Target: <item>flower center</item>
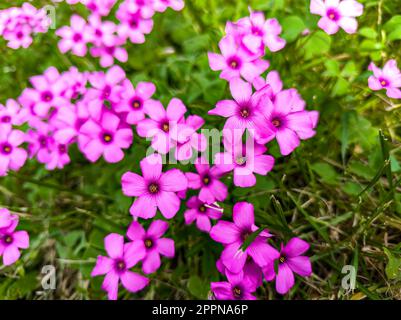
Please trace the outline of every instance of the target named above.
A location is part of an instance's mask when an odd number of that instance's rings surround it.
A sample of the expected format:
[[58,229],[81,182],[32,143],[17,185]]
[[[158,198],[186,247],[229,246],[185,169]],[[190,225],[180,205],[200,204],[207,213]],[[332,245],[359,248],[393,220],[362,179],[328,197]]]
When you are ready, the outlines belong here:
[[82,38],[81,34],[76,33],[75,35],[74,33],[73,40],[74,42],[78,42],[82,40]]
[[105,47],[105,52],[109,54],[109,55],[113,55],[115,51],[115,47],[108,46],[110,47]]
[[133,100],[131,104],[134,109],[139,109],[141,106],[141,102],[138,100]]
[[9,116],[5,116],[2,118],[2,122],[4,123],[8,123],[11,122],[11,117]]
[[280,119],[276,118],[275,117],[272,121],[273,126],[277,128],[279,128],[281,126],[281,122]]
[[284,263],[286,260],[284,256],[280,256],[279,261],[280,263]]
[[232,57],[234,58],[229,59],[228,64],[230,67],[231,68],[236,70],[240,68],[240,62],[236,57]]
[[241,234],[241,238],[243,242],[246,241],[246,240],[252,233],[253,232],[245,231]]
[[118,260],[116,264],[116,269],[119,271],[124,271],[126,269],[126,265],[124,261],[122,260]]
[[41,147],[46,147],[47,145],[47,139],[44,137],[40,137],[39,139],[39,143]]
[[95,31],[95,35],[99,37],[100,37],[104,34],[103,33],[100,29],[96,29]]
[[242,156],[238,156],[236,159],[236,164],[241,166],[246,164],[247,159],[245,158],[247,157]]
[[151,249],[153,245],[153,241],[150,239],[146,239],[144,243],[145,243],[145,247],[149,249],[150,247]]
[[167,123],[163,123],[162,126],[162,130],[167,133],[169,132],[169,124]]
[[383,87],[387,87],[389,83],[388,82],[388,81],[384,79],[380,79],[380,83],[382,86]]
[[103,94],[102,92],[103,98],[104,100],[109,98],[111,93],[111,88],[110,86],[106,86],[103,90]]
[[202,204],[201,206],[200,204],[199,211],[203,213],[206,211],[206,208],[204,204]]
[[235,288],[234,286],[233,293],[236,298],[240,298],[241,297],[241,293],[242,293],[240,288],[236,287]]
[[252,28],[252,33],[257,36],[261,36],[263,34],[261,30],[258,28],[254,26]]
[[59,148],[59,153],[62,154],[66,153],[66,146],[64,145],[59,145],[58,150]]
[[249,117],[250,113],[248,109],[246,108],[245,108],[241,110],[240,113],[243,118],[245,118]]
[[158,192],[159,190],[159,186],[157,184],[153,183],[149,185],[148,189],[150,193],[154,194]]
[[8,235],[4,237],[4,242],[7,244],[11,244],[13,242],[13,238],[9,235]]
[[112,140],[112,136],[110,134],[106,133],[104,134],[103,135],[103,141],[107,143],[110,143]]
[[46,102],[50,102],[53,98],[53,94],[51,92],[47,91],[45,92],[43,92],[42,95],[42,100]]
[[208,185],[209,184],[211,179],[210,178],[209,176],[205,176],[204,175],[203,180],[204,185]]
[[10,154],[12,150],[12,146],[8,144],[7,144],[3,145],[3,146],[2,150],[4,154]]
[[133,28],[137,28],[138,26],[138,21],[136,19],[132,19],[130,22],[130,26]]
[[335,21],[339,20],[339,16],[338,12],[334,9],[329,9],[327,12],[327,16],[330,20]]

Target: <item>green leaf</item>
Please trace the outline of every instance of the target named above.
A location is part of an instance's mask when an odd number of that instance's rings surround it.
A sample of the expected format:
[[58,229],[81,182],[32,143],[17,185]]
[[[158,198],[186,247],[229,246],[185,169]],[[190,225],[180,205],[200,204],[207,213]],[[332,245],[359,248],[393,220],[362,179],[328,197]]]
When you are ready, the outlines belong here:
[[359,30],[359,34],[367,38],[372,39],[376,39],[378,35],[378,33],[372,28],[368,27],[364,27]]
[[356,196],[363,190],[361,186],[358,184],[354,182],[347,182],[343,185],[342,190],[349,195],[354,196]]
[[332,90],[332,94],[334,97],[337,96],[342,96],[346,94],[349,90],[349,84],[347,80],[341,77],[337,79],[337,81]]
[[305,59],[309,60],[315,56],[321,56],[328,52],[330,49],[332,41],[332,39],[329,35],[322,31],[317,31],[317,32],[311,35],[306,41],[305,46],[304,44],[305,55]]
[[325,60],[325,64],[326,70],[324,74],[325,76],[334,77],[338,76],[340,73],[340,69],[339,62],[335,60],[330,59],[326,61]]
[[398,28],[391,32],[388,36],[388,40],[390,41],[401,40],[401,27]]
[[202,281],[200,277],[196,276],[191,276],[188,281],[187,287],[190,293],[194,296],[199,299],[206,299],[209,291],[209,283],[205,281]]
[[384,29],[386,32],[390,32],[397,28],[401,25],[401,15],[394,15],[389,21],[385,23],[384,28]]
[[324,182],[328,183],[329,184],[337,184],[338,180],[338,175],[337,173],[332,166],[326,163],[320,162],[311,165],[312,170],[318,174]]
[[305,24],[301,18],[297,16],[290,16],[285,18],[282,22],[283,32],[282,37],[289,42],[291,42],[295,40],[299,35],[306,27]]
[[387,248],[383,248],[384,251],[388,258],[388,262],[386,266],[385,271],[387,276],[389,280],[401,279],[401,258],[397,257],[394,256]]
[[272,195],[271,198],[271,200],[275,209],[275,212],[278,213],[281,223],[285,229],[290,230],[281,205],[279,201]]

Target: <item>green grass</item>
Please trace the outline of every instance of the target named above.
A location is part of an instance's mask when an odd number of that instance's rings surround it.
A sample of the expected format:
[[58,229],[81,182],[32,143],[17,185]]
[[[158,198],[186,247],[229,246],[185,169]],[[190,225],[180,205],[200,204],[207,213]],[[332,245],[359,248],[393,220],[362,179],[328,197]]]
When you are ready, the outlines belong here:
[[[297,87],[310,109],[319,110],[321,114],[317,136],[305,142],[289,157],[280,157],[275,142],[268,146],[278,163],[267,177],[259,177],[256,187],[246,189],[234,188],[230,177],[225,178],[231,193],[224,205],[228,220],[233,203],[246,200],[254,204],[258,224],[265,225],[282,239],[298,236],[310,242],[314,276],[299,280],[285,299],[399,299],[401,283],[401,151],[400,104],[385,97],[384,92],[372,93],[367,86],[368,64],[373,60],[381,66],[387,59],[396,58],[401,65],[401,31],[389,20],[396,15],[401,15],[401,0],[364,0],[365,14],[358,19],[360,26],[358,34],[350,36],[342,31],[331,37],[316,28],[318,17],[309,14],[309,0],[249,0],[253,9],[264,10],[268,17],[277,17],[282,24],[288,44],[285,49],[269,57],[272,68],[279,71],[286,87]],[[0,207],[7,207],[21,216],[21,228],[28,230],[31,237],[31,246],[16,265],[7,268],[0,266],[0,299],[28,298],[102,299],[106,295],[100,290],[101,278],[91,279],[89,275],[97,255],[103,253],[103,237],[110,232],[124,233],[131,220],[128,210],[132,200],[122,195],[120,183],[120,176],[128,170],[139,172],[138,162],[144,156],[147,144],[136,136],[133,147],[121,163],[113,165],[101,161],[90,165],[76,149],[71,150],[73,162],[63,170],[50,172],[34,161],[29,161],[22,170],[0,179]],[[205,116],[208,128],[223,128],[222,118],[205,115],[217,102],[230,96],[226,82],[208,68],[206,51],[216,51],[227,20],[234,20],[247,15],[247,1],[227,0],[187,0],[183,12],[168,11],[155,17],[155,28],[144,45],[128,45],[129,60],[123,67],[131,81],[151,80],[157,85],[156,97],[165,103],[172,97],[182,98],[191,113]],[[208,291],[208,284],[220,277],[214,265],[222,248],[192,226],[185,226],[181,209],[170,225],[169,236],[176,240],[176,257],[172,260],[164,259],[162,268],[151,276],[151,286],[136,296],[120,290],[121,298],[172,299],[206,298]],[[97,59],[61,55],[56,47],[57,39],[53,29],[46,34],[38,35],[30,49],[13,51],[0,40],[0,102],[17,97],[27,85],[30,76],[42,73],[48,66],[56,66],[61,72],[74,65],[82,70],[100,70]],[[57,269],[57,289],[39,296],[42,265],[53,264]],[[352,292],[345,292],[341,285],[343,265],[354,265],[357,269],[357,288]],[[86,13],[84,8],[59,5],[56,10],[58,27],[67,23],[72,12]],[[268,284],[257,291],[260,299],[284,299],[275,292],[274,285]],[[23,1],[8,1],[0,3],[0,9],[18,4]],[[299,35],[306,27],[311,31],[309,36]],[[37,7],[50,1],[32,1]]]

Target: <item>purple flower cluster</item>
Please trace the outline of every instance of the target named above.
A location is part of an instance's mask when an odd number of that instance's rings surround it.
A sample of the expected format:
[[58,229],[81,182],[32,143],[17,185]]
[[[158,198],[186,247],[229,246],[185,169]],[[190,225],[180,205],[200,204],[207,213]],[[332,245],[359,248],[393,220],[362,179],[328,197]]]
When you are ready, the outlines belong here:
[[32,44],[32,34],[41,33],[46,33],[52,21],[48,17],[44,9],[38,9],[26,2],[20,7],[13,7],[0,11],[0,36],[4,38],[7,42],[8,48],[17,49],[21,47],[26,48]]
[[[233,222],[220,220],[209,232],[212,239],[224,245],[224,249],[216,265],[220,273],[227,277],[227,282],[215,282],[210,285],[215,299],[222,300],[255,300],[256,298],[253,294],[263,283],[263,278],[267,281],[276,281],[276,289],[279,294],[286,294],[294,285],[294,273],[304,277],[310,276],[312,272],[310,259],[303,255],[309,248],[309,244],[298,238],[292,238],[285,246],[281,245],[280,252],[267,242],[272,236],[266,229],[260,230],[255,224],[253,204],[245,202],[239,202],[234,205],[233,212]],[[256,237],[244,248],[245,242],[256,232]]]
[[[27,153],[23,147],[23,143],[27,143],[27,150],[30,158],[36,157],[39,162],[45,164],[48,170],[60,169],[70,162],[68,152],[69,148],[73,143],[77,143],[79,149],[89,161],[95,162],[102,156],[106,162],[115,163],[121,161],[124,156],[123,150],[132,146],[133,136],[132,126],[146,121],[145,115],[153,115],[160,102],[150,99],[156,89],[153,83],[147,82],[140,82],[135,88],[127,78],[124,71],[117,65],[104,72],[80,72],[74,67],[60,74],[55,67],[50,67],[41,75],[31,77],[30,82],[32,87],[25,89],[17,100],[8,100],[6,106],[0,105],[0,175],[5,175],[8,170],[19,170],[27,159]],[[197,144],[192,141],[203,141],[192,127],[182,121],[182,130],[186,135],[181,141],[180,148],[184,149],[182,159],[191,154],[192,147],[197,148]],[[30,129],[25,133],[16,129],[26,122]],[[197,128],[202,121],[188,121]]]
[[[145,221],[157,217],[158,211],[164,219],[173,219],[190,192],[184,216],[186,224],[195,223],[201,231],[209,233],[212,239],[225,245],[217,266],[228,281],[212,283],[211,288],[215,299],[254,299],[254,293],[264,281],[276,280],[276,290],[283,295],[294,286],[294,273],[304,277],[311,274],[310,259],[303,255],[310,246],[304,241],[295,237],[279,250],[272,243],[273,236],[264,227],[260,229],[255,224],[252,204],[243,202],[233,207],[233,222],[220,220],[225,212],[219,202],[225,201],[228,196],[228,187],[223,181],[224,176],[232,172],[234,186],[249,187],[256,185],[256,175],[266,175],[274,167],[274,158],[268,154],[265,144],[276,138],[282,155],[288,155],[304,140],[314,136],[318,118],[317,111],[306,111],[304,102],[296,89],[284,89],[278,72],[271,70],[266,79],[261,76],[270,66],[263,58],[267,46],[272,53],[285,47],[285,41],[279,37],[282,29],[276,19],[266,19],[261,12],[251,12],[250,16],[226,25],[226,34],[220,43],[221,54],[208,53],[212,70],[221,70],[221,77],[229,82],[232,99],[220,101],[209,113],[227,118],[223,132],[223,152],[216,153],[212,164],[202,153],[207,150],[208,142],[201,129],[205,122],[201,116],[187,114],[187,108],[179,98],[172,98],[165,108],[161,102],[152,98],[156,91],[155,84],[148,82],[141,82],[134,86],[121,67],[113,65],[115,59],[124,62],[128,56],[123,47],[127,40],[140,44],[152,28],[152,17],[155,12],[163,12],[168,6],[179,11],[183,6],[182,0],[127,0],[122,2],[116,12],[119,24],[102,20],[116,4],[116,0],[68,0],[69,4],[82,3],[92,12],[87,21],[77,15],[71,16],[71,27],[63,27],[56,32],[62,37],[58,46],[63,53],[70,50],[78,56],[85,56],[89,50],[92,56],[100,57],[102,66],[113,66],[103,72],[80,72],[75,66],[62,73],[50,66],[43,74],[30,77],[30,84],[16,100],[8,100],[5,106],[0,105],[0,175],[6,175],[8,171],[21,169],[28,157],[35,158],[49,170],[62,168],[71,161],[68,151],[73,143],[90,162],[97,162],[102,156],[106,162],[115,163],[124,159],[124,151],[132,146],[134,128],[139,136],[150,141],[154,152],[140,161],[141,174],[128,171],[121,178],[123,195],[135,198],[130,209],[133,220],[125,236],[113,233],[105,237],[104,243],[107,256],[99,256],[91,276],[105,275],[101,289],[107,292],[109,299],[117,299],[120,281],[129,292],[138,292],[148,285],[149,279],[133,269],[141,261],[143,274],[155,273],[161,267],[161,256],[172,258],[176,255],[174,240],[163,237],[170,224],[160,219]],[[15,232],[16,223],[8,223],[12,216],[4,209],[0,214],[0,248],[4,264],[12,264],[19,256],[19,248],[28,248],[28,235],[22,231]],[[171,153],[180,162],[194,159],[195,172],[183,172],[176,168],[163,170],[163,157]],[[21,129],[23,125],[29,128],[25,133]],[[141,225],[149,222],[147,230]]]
[[[309,111],[305,110],[306,105],[296,89],[283,90],[283,84],[277,71],[271,71],[264,80],[260,75],[270,66],[263,58],[266,46],[273,52],[282,49],[285,45],[285,41],[279,38],[281,27],[275,18],[266,20],[262,12],[251,12],[250,17],[244,18],[235,23],[227,22],[226,33],[219,45],[222,54],[209,53],[209,63],[212,70],[222,70],[220,77],[228,81],[233,99],[219,101],[214,109],[210,110],[208,114],[221,116],[227,119],[224,128],[224,142],[225,152],[215,155],[215,164],[221,173],[234,172],[234,185],[242,187],[250,187],[256,184],[256,178],[254,173],[265,175],[273,168],[274,160],[271,156],[264,154],[267,150],[264,144],[276,139],[282,155],[289,155],[300,145],[300,141],[313,137],[316,133],[314,129],[317,125],[319,115],[317,111]],[[246,132],[253,138],[243,146],[242,135]]]
[[136,44],[145,43],[145,35],[150,33],[153,28],[153,22],[152,18],[155,12],[163,12],[169,7],[175,10],[181,10],[184,6],[184,0],[126,0],[121,3],[118,8],[115,15],[118,21],[117,24],[110,20],[105,20],[102,18],[109,15],[117,0],[71,0],[67,3],[74,4],[80,2],[91,12],[87,20],[77,14],[71,15],[70,26],[63,26],[55,32],[61,39],[58,44],[59,49],[63,53],[70,51],[75,55],[82,57],[88,53],[88,46],[91,56],[100,58],[100,65],[103,67],[109,67],[113,65],[115,60],[125,63],[128,59],[128,55],[124,45],[129,41]]
[[162,237],[168,228],[168,223],[161,220],[154,220],[150,225],[147,231],[136,221],[132,222],[127,232],[127,236],[130,241],[124,243],[124,236],[116,234],[110,234],[104,239],[105,247],[108,257],[104,256],[98,256],[96,265],[91,274],[92,276],[105,275],[102,287],[108,294],[109,300],[116,300],[118,295],[118,291],[119,281],[129,292],[136,292],[141,290],[148,285],[149,281],[145,276],[131,270],[138,262],[142,262],[142,273],[149,274],[156,272],[159,268],[161,264],[160,254],[171,259],[175,254],[174,240]]

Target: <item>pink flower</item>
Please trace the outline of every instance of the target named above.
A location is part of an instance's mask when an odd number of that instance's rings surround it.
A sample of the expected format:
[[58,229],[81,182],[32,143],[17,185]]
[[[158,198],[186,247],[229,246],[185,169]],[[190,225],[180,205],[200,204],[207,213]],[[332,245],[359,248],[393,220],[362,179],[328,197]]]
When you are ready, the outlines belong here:
[[100,65],[104,68],[110,67],[115,63],[115,59],[121,62],[128,62],[128,54],[126,50],[121,46],[126,42],[121,37],[115,36],[114,40],[112,45],[104,45],[96,47],[92,47],[90,50],[91,55],[94,57],[100,57]]
[[49,160],[46,164],[46,169],[49,170],[53,170],[57,168],[59,169],[63,169],[65,165],[70,164],[71,160],[68,154],[68,145],[62,144],[54,143],[52,150],[50,151]]
[[188,200],[187,205],[188,209],[184,213],[185,223],[188,225],[196,221],[196,225],[198,229],[205,232],[209,232],[212,226],[210,219],[217,220],[221,218],[223,214],[223,209],[217,207],[211,206],[199,200],[198,196],[193,196]]
[[275,19],[268,19],[266,20],[263,12],[252,12],[251,10],[250,16],[241,19],[235,23],[228,23],[226,27],[226,32],[229,36],[231,34],[240,39],[241,44],[250,52],[258,56],[263,56],[265,52],[266,45],[272,53],[283,49],[287,42],[279,37],[282,30],[280,23]]
[[1,231],[1,230],[10,226],[12,222],[13,217],[10,213],[8,209],[4,208],[0,208],[0,233]]
[[27,158],[27,152],[19,146],[25,141],[25,135],[22,131],[14,130],[10,127],[1,125],[0,128],[0,176],[5,176],[8,170],[18,171],[24,164]]
[[3,264],[7,266],[11,265],[16,262],[19,258],[21,254],[19,249],[27,249],[29,246],[29,234],[25,231],[15,231],[16,228],[19,222],[19,217],[16,215],[11,215],[7,209],[0,209],[0,256],[3,256]]
[[184,7],[184,1],[182,0],[154,0],[153,3],[154,10],[159,12],[163,12],[169,7],[171,7],[173,10],[178,11],[182,10]]
[[340,27],[346,32],[350,34],[355,33],[357,30],[358,25],[355,17],[361,16],[363,12],[363,5],[354,0],[311,0],[310,7],[311,14],[316,14],[322,17],[318,22],[318,26],[330,35],[337,33]]
[[121,22],[118,26],[118,33],[121,37],[125,39],[129,38],[132,43],[145,43],[145,34],[149,34],[153,28],[153,21],[150,17],[145,19],[144,17],[136,4],[131,2],[123,2],[120,6],[116,14],[117,19]]
[[200,201],[210,204],[219,201],[224,201],[228,195],[227,186],[219,180],[223,174],[215,167],[210,167],[206,159],[204,158],[198,158],[195,162],[195,167],[198,173],[187,172],[186,176],[188,180],[188,187],[191,189],[200,190],[198,197]]
[[[216,267],[219,272],[224,275],[229,279],[231,279],[234,277],[240,277],[253,284],[255,288],[260,287],[263,283],[263,275],[262,268],[257,265],[252,259],[248,259],[245,263],[244,268],[238,273],[233,273],[228,270],[224,265],[220,258],[216,263]],[[263,267],[266,268],[268,267]]]
[[126,62],[128,59],[128,55],[126,50],[121,46],[125,44],[125,39],[120,37],[116,34],[117,30],[117,26],[113,22],[109,21],[103,22],[100,17],[95,15],[91,15],[88,19],[89,23],[88,28],[88,33],[90,33],[92,38],[92,44],[95,46],[90,49],[90,54],[94,57],[100,57],[100,65],[105,68],[114,65],[114,58],[121,62]]
[[82,57],[86,55],[87,51],[87,43],[91,41],[91,37],[89,35],[87,24],[85,20],[80,16],[75,14],[71,16],[71,26],[64,26],[56,31],[56,35],[62,38],[58,44],[59,49],[63,54],[71,50],[73,54]]
[[110,102],[112,105],[121,101],[121,93],[123,90],[122,84],[126,77],[124,70],[118,66],[112,66],[106,73],[100,72],[95,72],[89,75],[88,79],[92,87],[88,91],[88,97],[93,100],[97,103],[96,99],[97,100]]
[[50,151],[54,142],[52,135],[52,127],[47,123],[40,121],[36,121],[35,124],[32,124],[30,129],[27,134],[28,149],[30,158],[36,156],[38,161],[41,163],[46,163],[50,161]]
[[13,49],[26,48],[30,46],[32,42],[32,33],[46,33],[51,23],[51,21],[44,9],[37,9],[27,2],[20,7],[13,7],[0,11],[0,36],[2,36],[8,41],[7,46]]
[[126,149],[131,146],[133,139],[133,133],[131,128],[123,126],[121,126],[121,121],[119,117],[108,111],[104,111],[99,121],[92,119],[87,120],[80,128],[80,137],[79,135],[81,150],[91,162],[96,162],[102,155],[107,162],[114,163],[121,161],[124,156],[122,149]]
[[57,109],[65,106],[68,102],[62,95],[66,89],[67,85],[60,75],[57,69],[53,67],[49,67],[43,74],[31,77],[30,80],[33,88],[28,88],[24,90],[25,99],[32,101],[33,111],[39,116],[44,118],[49,115],[49,111],[53,108]]
[[144,219],[153,218],[156,214],[157,207],[165,218],[170,219],[174,217],[180,208],[180,200],[176,193],[187,189],[188,184],[184,174],[179,169],[172,169],[166,172],[162,173],[162,157],[158,154],[153,154],[141,160],[140,164],[143,176],[130,172],[126,172],[122,177],[122,186],[123,192],[126,196],[137,197],[130,209],[131,214],[135,217],[140,217]]
[[401,90],[398,88],[401,88],[401,75],[400,71],[397,66],[397,62],[393,59],[388,61],[385,65],[383,69],[378,68],[373,62],[369,65],[369,70],[373,72],[373,75],[369,77],[368,81],[369,83],[369,88],[375,91],[385,89],[388,97],[396,99],[401,99]]
[[154,0],[131,0],[127,2],[127,8],[128,6],[130,12],[138,12],[144,19],[148,19],[154,16],[155,11],[153,7],[153,4]]
[[86,87],[88,80],[88,72],[80,73],[76,67],[71,67],[67,72],[63,72],[61,76],[63,80],[67,85],[67,89],[63,92],[63,96],[69,99],[73,100],[77,100],[87,92]]
[[155,93],[156,89],[155,85],[150,82],[139,82],[136,89],[128,79],[123,82],[123,88],[120,93],[121,97],[121,101],[115,105],[115,111],[119,113],[125,113],[127,123],[133,125],[144,119],[145,119],[145,111],[151,109],[155,102],[155,101],[151,99],[152,95]]
[[153,273],[159,269],[161,264],[160,255],[166,256],[168,258],[173,258],[175,254],[174,240],[167,238],[162,238],[162,237],[168,228],[168,223],[161,220],[154,220],[150,225],[147,231],[136,221],[132,222],[127,232],[128,238],[133,241],[132,243],[138,247],[137,252],[142,256],[144,253],[144,257],[142,263],[142,269],[145,274]]
[[152,104],[144,111],[149,115],[150,119],[144,119],[137,124],[137,131],[139,136],[153,139],[151,144],[153,149],[162,154],[167,154],[171,148],[175,147],[178,136],[178,124],[184,122],[184,115],[187,110],[181,99],[173,98],[168,105],[166,110],[159,101],[152,101]]
[[[310,247],[308,243],[298,238],[292,238],[285,246],[281,246],[280,256],[278,259],[278,272],[276,278],[276,289],[278,293],[283,294],[287,293],[294,285],[294,273],[295,273],[303,277],[309,277],[312,273],[310,258],[301,254],[306,252]],[[274,265],[272,262],[267,268],[269,274],[273,274],[273,279],[275,272]],[[264,270],[266,276],[266,269],[265,271]]]
[[261,267],[266,266],[279,256],[279,253],[267,243],[267,239],[272,236],[266,231],[262,231],[244,251],[240,248],[248,236],[258,230],[254,220],[254,209],[252,204],[244,202],[239,202],[234,205],[233,212],[233,217],[234,223],[226,221],[220,221],[211,229],[210,234],[211,238],[217,242],[224,244],[225,248],[222,253],[221,258],[223,265],[232,273],[239,273],[243,268],[249,255],[255,263]]
[[18,102],[12,99],[8,99],[5,106],[1,104],[0,105],[0,122],[1,126],[8,126],[17,125],[17,126],[21,125],[26,122],[29,113],[27,109],[22,109]]
[[277,94],[273,103],[266,95],[263,98],[263,112],[270,130],[265,132],[257,142],[264,143],[276,138],[279,145],[281,154],[286,155],[290,154],[293,150],[299,146],[301,138],[303,140],[313,137],[316,133],[314,129],[317,125],[319,114],[317,111],[312,111],[300,110],[299,97],[296,92],[288,89]]
[[97,14],[101,16],[105,16],[109,15],[110,12],[113,7],[117,1],[118,0],[81,0],[81,4],[82,3],[93,13]]
[[80,129],[83,124],[89,119],[90,115],[85,103],[81,101],[66,107],[60,109],[52,120],[52,125],[56,128],[53,136],[55,140],[59,143],[64,145],[72,143],[79,134]]
[[140,247],[140,243],[135,244],[131,243],[124,244],[124,237],[118,234],[112,233],[105,237],[104,241],[105,247],[108,257],[104,256],[98,256],[96,264],[91,274],[92,277],[100,275],[106,275],[101,288],[108,293],[108,298],[111,300],[116,300],[118,295],[118,286],[120,281],[127,290],[134,293],[140,291],[148,285],[149,281],[147,278],[139,274],[129,270],[137,264],[140,260],[144,258],[144,251],[137,251]]
[[231,35],[228,35],[220,41],[219,46],[222,54],[208,53],[209,62],[210,68],[214,71],[222,70],[222,71],[219,77],[228,81],[241,76],[249,82],[251,82],[262,73],[267,70],[269,66],[269,62],[261,59],[255,59],[254,55],[247,52],[242,46],[238,46],[235,37]]
[[269,91],[265,91],[265,93],[268,93],[271,100],[274,100],[275,95],[283,90],[283,85],[282,81],[278,72],[273,70],[267,74],[266,80],[261,77],[258,77],[254,79],[253,85],[256,90],[260,90],[266,88],[267,86],[271,89]]
[[297,89],[293,88],[283,90],[283,84],[279,74],[277,71],[270,71],[267,76],[265,80],[261,77],[257,78],[253,83],[253,85],[258,92],[263,92],[263,95],[267,95],[270,99],[270,100],[274,102],[276,98],[277,94],[283,91],[287,92],[288,94],[292,96],[291,106],[291,110],[295,112],[296,111],[301,111],[305,109],[306,104],[299,93],[298,93]]
[[252,85],[238,78],[230,80],[230,90],[234,100],[227,100],[219,101],[214,109],[210,110],[207,114],[222,116],[228,118],[223,128],[232,130],[237,129],[240,135],[247,129],[249,130],[251,135],[257,137],[262,133],[266,134],[266,131],[271,132],[263,120],[263,116],[260,101],[264,94],[260,92],[252,93]]
[[206,150],[207,146],[207,140],[205,136],[196,132],[198,130],[202,127],[204,123],[204,119],[202,117],[195,115],[190,115],[185,121],[185,122],[178,126],[177,139],[176,143],[175,158],[180,161],[190,160],[193,156],[193,148],[198,152],[202,152]]
[[224,131],[224,139],[223,141],[226,152],[215,154],[215,166],[222,172],[228,172],[233,171],[234,177],[234,185],[241,187],[250,187],[256,185],[256,178],[254,173],[265,175],[272,170],[274,163],[274,159],[272,156],[263,154],[267,151],[265,146],[258,144],[249,136],[245,145],[242,142],[242,135],[235,134],[235,132],[229,131]]
[[256,298],[253,294],[257,288],[254,283],[249,280],[249,278],[244,277],[242,273],[237,274],[233,274],[229,277],[227,282],[211,282],[211,290],[214,296],[218,300],[256,300]]
[[93,14],[88,17],[88,23],[87,28],[88,37],[92,39],[92,44],[95,46],[100,46],[104,45],[109,46],[113,45],[115,41],[115,34],[117,30],[116,24],[111,21],[102,21],[101,17],[95,14]]
[[[68,154],[68,145],[64,143],[62,144],[56,142],[53,135],[54,131],[53,127],[47,123],[40,121],[36,121],[31,124],[32,128],[28,131],[27,138],[29,155],[32,159],[35,155],[38,161],[38,162],[46,164],[46,168],[49,170],[53,170],[56,168],[62,169],[62,168],[71,161]],[[67,108],[62,108],[62,110],[69,109]]]

